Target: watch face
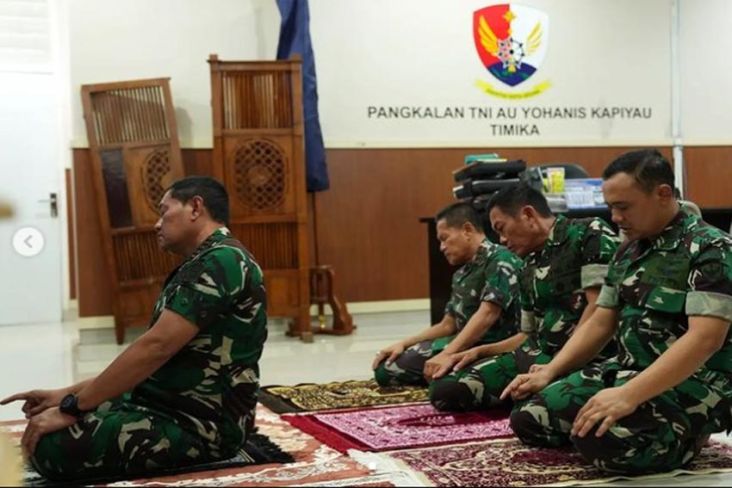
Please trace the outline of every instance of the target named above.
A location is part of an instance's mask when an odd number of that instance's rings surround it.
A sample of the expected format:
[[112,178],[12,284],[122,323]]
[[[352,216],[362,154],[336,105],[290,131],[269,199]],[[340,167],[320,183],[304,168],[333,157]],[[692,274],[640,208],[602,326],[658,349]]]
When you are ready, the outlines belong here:
[[76,397],[72,394],[71,394],[64,397],[60,403],[59,408],[62,412],[75,411],[77,410],[76,406],[77,400],[76,402]]

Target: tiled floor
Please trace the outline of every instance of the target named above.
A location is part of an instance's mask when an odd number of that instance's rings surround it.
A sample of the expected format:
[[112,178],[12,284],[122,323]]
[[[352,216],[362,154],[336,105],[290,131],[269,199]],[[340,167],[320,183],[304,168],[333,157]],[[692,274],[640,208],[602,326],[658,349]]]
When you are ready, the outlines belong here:
[[[301,382],[321,382],[352,379],[368,379],[371,375],[370,364],[376,351],[400,338],[416,333],[428,324],[429,311],[357,315],[354,320],[358,327],[355,333],[349,336],[316,335],[314,343],[309,344],[284,336],[285,326],[281,321],[271,321],[270,333],[261,362],[262,384],[293,384]],[[82,380],[98,373],[142,331],[129,330],[126,345],[116,346],[111,329],[101,329],[78,331],[75,322],[0,327],[0,369],[3,378],[0,382],[0,398],[25,389],[58,387]],[[732,486],[732,474],[661,478],[645,483],[626,481],[613,484],[632,486]],[[18,403],[0,408],[0,420],[22,418]],[[727,440],[726,436],[718,434],[717,439]]]

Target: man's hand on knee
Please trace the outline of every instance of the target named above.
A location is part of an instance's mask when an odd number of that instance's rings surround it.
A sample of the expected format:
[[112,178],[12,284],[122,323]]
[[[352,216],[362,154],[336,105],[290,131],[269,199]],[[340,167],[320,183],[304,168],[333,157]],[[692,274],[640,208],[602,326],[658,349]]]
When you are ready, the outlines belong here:
[[631,396],[621,387],[614,387],[601,390],[596,394],[581,408],[576,417],[572,427],[571,434],[578,437],[584,437],[596,424],[600,423],[595,435],[599,438],[619,420],[633,413],[638,408],[639,404],[633,401]]
[[429,382],[440,378],[452,370],[452,369],[459,359],[456,354],[447,354],[442,352],[427,361],[424,366],[423,371],[424,378]]
[[376,356],[372,363],[372,368],[373,370],[377,369],[380,364],[386,359],[387,366],[388,365],[395,361],[406,349],[404,345],[400,343],[396,343],[381,350],[377,351]]
[[520,400],[525,398],[532,394],[540,391],[546,387],[553,380],[553,376],[548,368],[539,368],[534,372],[526,374],[521,374],[515,377],[504,390],[501,394],[500,399],[505,401],[509,396],[514,400]]
[[44,435],[52,433],[70,426],[74,424],[79,420],[76,417],[64,414],[56,407],[52,407],[39,414],[32,417],[28,424],[21,440],[21,446],[23,453],[26,458],[30,458],[34,453],[37,445],[39,441]]

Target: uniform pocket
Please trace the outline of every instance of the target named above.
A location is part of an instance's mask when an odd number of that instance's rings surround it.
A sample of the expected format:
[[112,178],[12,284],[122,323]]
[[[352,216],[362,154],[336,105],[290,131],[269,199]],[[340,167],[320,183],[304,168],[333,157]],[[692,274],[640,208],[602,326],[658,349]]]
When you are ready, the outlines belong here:
[[684,309],[686,301],[687,291],[661,286],[657,286],[650,289],[643,300],[643,306],[654,311],[674,314],[681,313]]

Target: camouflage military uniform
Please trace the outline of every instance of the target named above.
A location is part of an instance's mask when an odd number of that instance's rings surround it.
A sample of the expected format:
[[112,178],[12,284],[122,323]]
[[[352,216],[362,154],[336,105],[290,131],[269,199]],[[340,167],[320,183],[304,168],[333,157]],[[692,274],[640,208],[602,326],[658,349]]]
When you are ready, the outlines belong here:
[[52,479],[130,475],[152,471],[158,468],[195,464],[234,457],[253,427],[259,375],[258,363],[266,336],[266,301],[261,269],[239,242],[229,236],[229,229],[221,228],[213,233],[184,263],[169,275],[154,310],[151,327],[165,308],[174,311],[199,327],[199,333],[167,362],[130,392],[102,405],[69,428],[44,436],[39,443],[32,461],[39,472]]
[[[458,269],[453,275],[451,297],[446,307],[445,313],[454,319],[458,332],[463,329],[482,302],[491,302],[501,307],[502,311],[500,317],[481,339],[478,343],[490,343],[502,340],[516,333],[520,310],[519,301],[515,299],[519,294],[519,274],[522,267],[521,260],[504,247],[493,243],[485,238],[473,259]],[[417,385],[427,385],[423,375],[423,370],[425,362],[440,353],[455,336],[454,335],[430,341],[423,341],[408,348],[390,366],[383,361],[375,371],[376,381],[382,386],[406,384]]]
[[435,407],[444,410],[466,410],[491,407],[498,403],[500,394],[516,375],[527,372],[532,364],[547,364],[556,352],[564,345],[578,323],[587,304],[584,288],[601,286],[609,263],[618,246],[618,237],[602,219],[569,219],[559,214],[543,248],[526,256],[524,269],[521,278],[521,330],[529,337],[516,351],[481,360],[466,368],[434,382],[430,386],[430,398]]
[[570,437],[571,426],[580,408],[600,390],[623,385],[645,369],[688,331],[688,316],[712,316],[732,321],[732,240],[728,235],[693,216],[680,212],[667,228],[653,240],[634,241],[620,250],[611,265],[598,301],[599,306],[618,309],[619,321],[616,336],[619,352],[616,357],[587,367],[549,385],[512,414],[512,425],[518,436],[528,444],[558,446],[572,442],[583,456],[602,470],[635,473],[669,470],[683,466],[695,456],[709,434],[731,428],[730,401],[732,397],[732,338],[728,335],[726,342],[697,372],[677,386],[640,405],[634,413],[621,419],[600,438],[595,437],[593,428],[584,438]]

